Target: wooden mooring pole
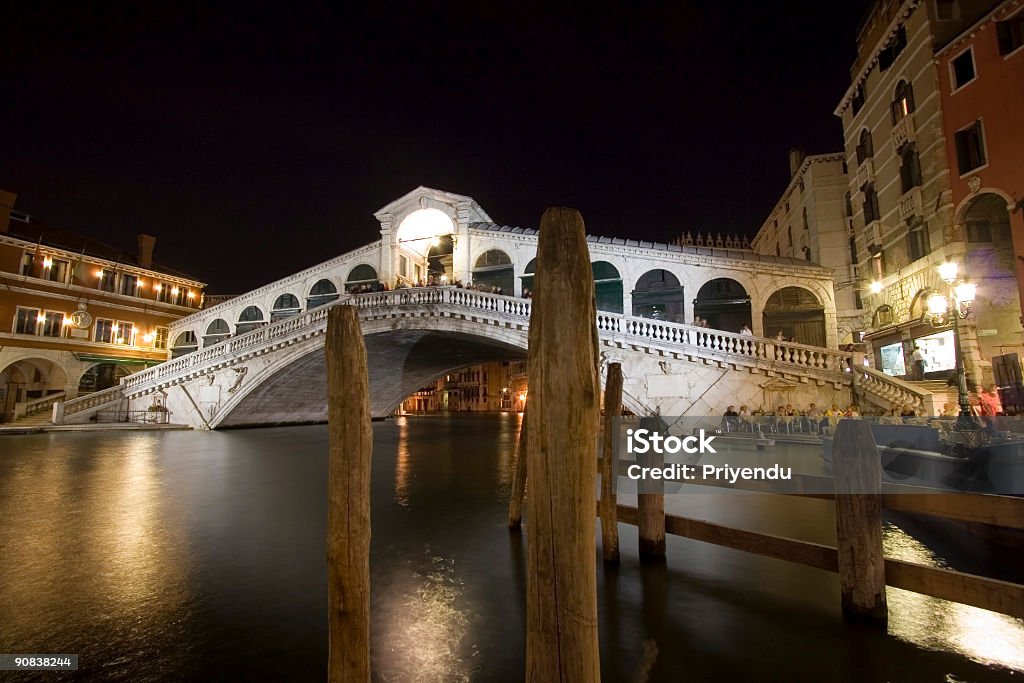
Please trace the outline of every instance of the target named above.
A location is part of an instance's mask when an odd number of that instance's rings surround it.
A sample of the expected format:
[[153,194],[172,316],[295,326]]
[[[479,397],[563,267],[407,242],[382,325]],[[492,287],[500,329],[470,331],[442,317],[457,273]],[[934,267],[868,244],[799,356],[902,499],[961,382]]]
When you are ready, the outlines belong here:
[[[648,480],[639,482],[641,486],[658,487],[657,492],[638,493],[638,525],[639,545],[638,550],[641,561],[658,562],[665,560],[666,550],[665,511],[663,485],[660,480]],[[647,453],[638,454],[637,461],[641,466],[659,468],[664,466],[664,455],[650,448]],[[640,427],[665,434],[664,424],[659,415],[652,417],[641,418]]]
[[370,548],[370,474],[372,438],[366,352],[356,307],[338,305],[329,310],[325,346],[328,389],[329,459],[327,549],[328,573],[329,658],[328,676],[331,683],[368,682],[370,678],[369,618],[370,608],[369,552]]
[[524,409],[516,451],[515,460],[509,505],[508,526],[510,530],[520,530],[522,521],[522,508],[525,494],[527,475],[527,453],[526,449],[528,405]]
[[882,544],[881,468],[879,456],[869,424],[859,420],[846,419],[839,421],[835,433],[833,451],[837,537],[837,553],[842,609],[845,615],[882,621],[887,620],[885,563]]
[[595,438],[599,425],[598,343],[592,269],[582,216],[575,210],[549,207],[542,216],[539,233],[530,324],[528,373],[531,406],[527,416],[529,437],[527,443],[529,483],[526,500],[530,519],[528,535],[526,680],[537,683],[600,680],[596,591],[595,523],[597,458]]
[[617,472],[615,454],[619,432],[617,420],[621,414],[623,385],[623,375],[620,363],[608,363],[604,397],[604,427],[602,445],[601,470],[601,496],[600,501],[603,560],[607,563],[618,563],[620,558],[617,522],[617,497],[616,492]]

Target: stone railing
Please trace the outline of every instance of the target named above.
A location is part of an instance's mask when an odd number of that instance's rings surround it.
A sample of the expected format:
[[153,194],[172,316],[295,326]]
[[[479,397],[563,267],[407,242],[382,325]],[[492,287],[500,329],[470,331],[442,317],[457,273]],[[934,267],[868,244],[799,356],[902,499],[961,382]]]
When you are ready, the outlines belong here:
[[54,404],[64,399],[66,395],[64,391],[15,404],[14,415],[15,419],[34,415],[45,412],[50,412]]
[[881,407],[909,405],[916,409],[922,409],[930,413],[935,412],[932,403],[932,395],[929,391],[894,377],[890,376],[871,367],[857,365],[856,369],[855,386],[859,391],[870,394],[877,399],[881,399]]
[[62,414],[64,417],[71,415],[117,400],[122,397],[122,389],[120,385],[115,385],[106,389],[94,392],[63,402],[62,407]]
[[914,141],[916,132],[913,117],[913,113],[909,113],[893,126],[892,133],[893,148],[897,150],[908,142]]
[[[121,385],[125,396],[138,395],[163,384],[175,382],[187,376],[286,344],[294,343],[323,333],[330,308],[338,304],[351,303],[361,309],[361,317],[369,319],[380,313],[388,313],[409,306],[437,306],[435,313],[466,312],[482,320],[528,325],[532,300],[451,287],[403,289],[345,296],[334,302],[226,340],[124,378]],[[749,365],[767,363],[780,370],[789,367],[795,372],[811,373],[828,380],[850,381],[845,376],[850,354],[842,351],[773,340],[675,323],[602,312],[596,317],[600,335],[626,345],[680,352],[690,348],[696,354]]]

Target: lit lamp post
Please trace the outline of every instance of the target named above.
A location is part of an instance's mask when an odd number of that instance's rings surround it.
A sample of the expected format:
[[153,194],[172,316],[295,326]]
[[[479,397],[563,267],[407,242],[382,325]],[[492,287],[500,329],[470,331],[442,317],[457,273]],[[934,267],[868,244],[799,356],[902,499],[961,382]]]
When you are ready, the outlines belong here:
[[940,277],[949,285],[949,295],[937,293],[928,298],[928,306],[930,322],[935,327],[943,327],[952,323],[958,394],[959,414],[956,424],[957,431],[975,430],[978,428],[971,415],[958,320],[967,317],[976,294],[976,285],[965,281],[958,282],[958,264],[954,262],[945,262],[939,266]]

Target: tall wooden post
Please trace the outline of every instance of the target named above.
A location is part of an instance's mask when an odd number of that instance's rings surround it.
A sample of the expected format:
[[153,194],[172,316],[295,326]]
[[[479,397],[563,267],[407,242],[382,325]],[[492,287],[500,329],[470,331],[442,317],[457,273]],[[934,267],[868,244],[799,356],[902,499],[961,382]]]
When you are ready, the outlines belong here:
[[833,450],[839,579],[840,579],[842,611],[849,616],[864,617],[883,621],[887,619],[885,584],[885,568],[882,541],[881,469],[879,456],[869,424],[859,420],[846,419],[839,421],[835,433]]
[[522,509],[525,493],[527,474],[527,453],[526,449],[528,405],[525,406],[517,445],[509,505],[508,527],[512,530],[521,529]]
[[[666,553],[666,538],[665,515],[663,486],[660,480],[649,480],[640,482],[640,486],[658,487],[658,492],[638,493],[638,514],[639,556],[642,561],[664,561]],[[638,463],[643,467],[659,468],[664,466],[664,454],[656,453],[652,447],[645,454],[638,454]],[[641,418],[641,427],[653,431],[663,432],[664,423],[659,417]]]
[[370,548],[370,476],[372,436],[366,352],[356,307],[337,305],[329,311],[326,338],[326,363],[328,386],[329,460],[327,550],[328,572],[329,660],[328,676],[331,682],[368,682],[370,678],[369,618],[370,604],[369,552]]
[[601,465],[601,496],[600,503],[603,558],[605,562],[619,563],[619,547],[617,523],[617,499],[616,490],[617,472],[615,454],[618,436],[617,421],[621,413],[623,385],[623,375],[620,363],[609,363],[607,369],[607,377],[604,396],[604,424]]
[[527,444],[529,483],[526,499],[530,517],[528,547],[526,680],[538,683],[600,680],[596,592],[595,524],[597,459],[595,438],[599,424],[598,344],[593,279],[583,220],[577,210],[549,207],[542,216],[539,233],[530,328],[528,374],[531,406],[527,416],[529,436]]

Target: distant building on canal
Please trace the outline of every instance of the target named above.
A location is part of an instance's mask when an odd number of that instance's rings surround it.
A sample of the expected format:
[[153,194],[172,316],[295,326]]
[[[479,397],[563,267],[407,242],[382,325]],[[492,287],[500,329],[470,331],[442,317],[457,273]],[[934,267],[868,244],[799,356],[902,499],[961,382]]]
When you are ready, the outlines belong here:
[[527,397],[526,361],[497,361],[468,367],[442,377],[408,397],[402,404],[402,412],[410,413],[455,412],[519,412],[524,409]]

